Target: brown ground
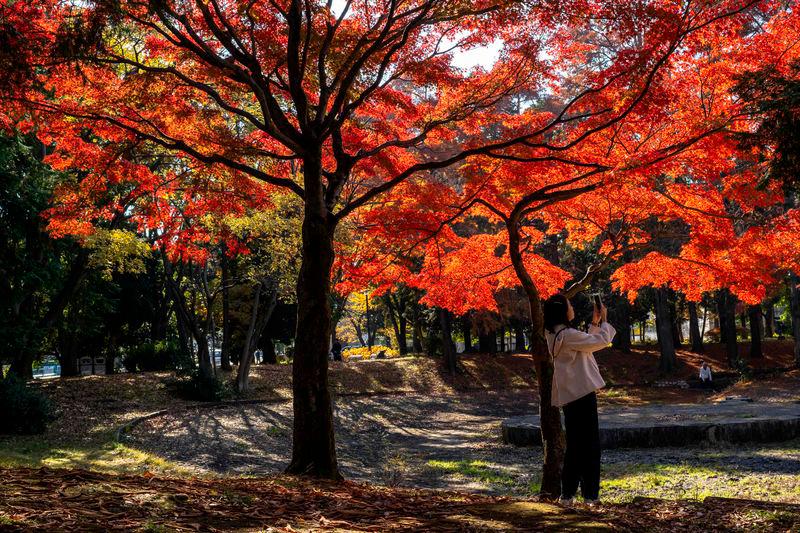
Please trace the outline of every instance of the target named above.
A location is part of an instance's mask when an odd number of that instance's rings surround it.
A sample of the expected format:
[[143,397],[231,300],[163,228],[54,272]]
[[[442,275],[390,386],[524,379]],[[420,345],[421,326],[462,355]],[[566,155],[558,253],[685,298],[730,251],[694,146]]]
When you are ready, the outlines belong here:
[[[697,354],[684,349],[676,350],[680,366],[672,375],[664,376],[658,370],[659,350],[657,345],[635,345],[630,355],[611,349],[604,350],[596,354],[596,358],[603,374],[609,382],[620,384],[640,384],[662,380],[671,380],[697,377],[702,360],[710,364],[714,373],[733,371],[728,365],[724,344],[706,344],[703,354]],[[739,343],[740,354],[750,368],[763,370],[764,369],[785,368],[793,366],[793,341],[766,340],[763,345],[764,358],[752,359],[748,357],[750,349],[749,343],[743,342]]]
[[281,476],[257,479],[226,479],[204,480],[164,478],[147,474],[139,476],[102,474],[80,470],[40,469],[0,470],[0,531],[48,530],[53,531],[427,531],[679,531],[796,531],[800,524],[800,505],[709,498],[704,501],[638,499],[631,503],[572,509],[529,500],[407,489],[391,489],[348,482],[337,484]]
[[[444,370],[440,360],[426,357],[416,357],[348,363],[331,362],[330,381],[332,389],[337,395],[404,394],[450,394],[462,391],[536,389],[532,358],[525,354],[466,354],[459,358],[459,374],[451,376]],[[49,439],[78,438],[87,441],[99,437],[133,418],[165,407],[176,408],[190,403],[170,395],[167,384],[171,373],[161,372],[56,379],[34,382],[52,398],[58,416],[46,432]],[[723,345],[706,345],[706,353],[699,355],[683,350],[677,351],[681,366],[674,375],[666,377],[658,373],[658,352],[656,346],[636,346],[630,355],[609,348],[596,355],[602,373],[610,385],[623,385],[604,389],[600,402],[632,405],[652,402],[679,403],[713,400],[708,393],[696,390],[645,385],[659,380],[678,380],[695,376],[701,360],[708,360],[715,372],[728,370]],[[736,384],[722,395],[741,394],[765,401],[795,399],[800,393],[800,371],[764,376]],[[291,367],[287,365],[255,365],[253,369],[248,399],[277,400],[291,398]],[[782,368],[792,365],[792,341],[767,341],[764,345],[765,358],[749,362],[756,368]],[[750,347],[743,343],[741,349],[745,355]],[[225,380],[231,375],[221,374]]]

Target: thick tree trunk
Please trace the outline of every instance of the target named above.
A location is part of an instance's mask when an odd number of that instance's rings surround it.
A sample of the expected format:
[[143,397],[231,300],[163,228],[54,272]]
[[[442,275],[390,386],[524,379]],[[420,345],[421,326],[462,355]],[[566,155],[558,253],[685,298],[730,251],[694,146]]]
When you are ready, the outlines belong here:
[[704,349],[701,336],[697,311],[697,304],[693,301],[688,301],[689,325],[689,330],[691,347],[691,351],[695,353],[702,353]]
[[265,348],[263,357],[262,364],[277,364],[277,355],[275,345],[273,339],[269,337],[265,337]]
[[197,355],[200,372],[202,376],[206,378],[214,376],[207,339],[194,338],[198,345]]
[[439,318],[441,327],[442,343],[442,349],[447,370],[453,376],[456,372],[456,366],[457,364],[455,347],[452,340],[450,313],[447,310],[439,308]]
[[795,365],[800,367],[800,287],[798,287],[798,277],[794,272],[790,276],[789,286],[790,284],[790,311],[792,323],[792,327],[794,342],[794,357]]
[[612,344],[613,347],[620,350],[624,353],[631,354],[631,340],[632,328],[630,314],[630,304],[626,298],[621,298],[614,310],[614,325],[617,330],[617,334],[614,338]]
[[663,372],[668,373],[674,371],[677,367],[677,359],[675,349],[673,331],[673,322],[670,311],[668,299],[669,289],[661,287],[654,290],[655,296],[656,331],[660,349],[659,369]]
[[302,229],[302,260],[296,292],[298,309],[293,368],[293,409],[294,413],[292,458],[286,472],[332,479],[341,479],[336,456],[332,403],[328,383],[328,357],[331,334],[330,276],[334,256],[333,240],[335,225],[324,201],[321,172],[321,155],[318,153],[304,160],[305,205]]
[[497,349],[497,344],[496,331],[492,331],[484,333],[479,333],[479,351],[483,353],[496,353]]
[[407,320],[405,316],[401,315],[398,320],[399,324],[398,349],[400,355],[404,355],[408,354],[407,331]]
[[516,220],[512,219],[507,224],[510,257],[517,276],[520,281],[528,300],[531,323],[531,350],[534,358],[539,392],[539,406],[542,443],[544,457],[543,461],[541,485],[541,496],[546,499],[555,499],[560,495],[561,475],[565,441],[559,409],[551,405],[553,363],[548,351],[545,340],[541,298],[538,289],[526,269],[521,255],[519,229]]
[[80,375],[78,364],[79,354],[79,347],[77,346],[73,336],[66,332],[63,327],[57,327],[57,355],[61,369],[60,377],[74,377]]
[[720,316],[721,341],[726,345],[726,350],[729,368],[737,368],[739,365],[739,358],[737,338],[735,310],[735,298],[730,293],[728,289],[719,289],[717,296],[717,300],[718,312]]
[[748,311],[751,336],[750,359],[763,358],[761,336],[762,331],[761,324],[762,314],[760,305],[750,305]]

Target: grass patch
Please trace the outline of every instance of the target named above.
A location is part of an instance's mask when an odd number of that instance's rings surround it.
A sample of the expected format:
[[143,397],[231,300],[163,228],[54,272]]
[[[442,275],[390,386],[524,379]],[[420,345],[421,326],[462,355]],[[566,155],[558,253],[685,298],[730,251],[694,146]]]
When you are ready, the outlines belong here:
[[618,503],[626,503],[638,496],[665,499],[679,499],[702,500],[708,497],[739,498],[773,501],[797,501],[800,493],[800,481],[795,474],[779,472],[753,472],[712,464],[705,466],[682,463],[680,464],[660,464],[604,465],[601,477],[601,497],[606,501]]
[[515,485],[516,481],[514,477],[492,468],[486,462],[477,460],[469,461],[465,460],[455,461],[430,460],[426,463],[430,468],[447,472],[455,475],[461,478],[497,485],[509,487]]
[[38,437],[20,437],[0,440],[0,467],[29,467],[36,468],[44,466],[54,468],[79,468],[107,473],[140,473],[147,471],[176,475],[191,475],[193,472],[158,456],[123,444],[109,441],[86,444],[54,443]]

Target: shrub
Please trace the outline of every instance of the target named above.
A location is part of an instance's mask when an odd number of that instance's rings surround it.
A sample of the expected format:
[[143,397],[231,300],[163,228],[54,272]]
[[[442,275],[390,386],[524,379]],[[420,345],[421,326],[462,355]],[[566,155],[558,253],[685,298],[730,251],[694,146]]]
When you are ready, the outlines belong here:
[[0,434],[33,434],[43,432],[52,416],[50,402],[44,394],[31,388],[23,381],[12,375],[0,380],[0,419]]
[[380,352],[383,352],[383,358],[391,358],[398,357],[400,353],[396,350],[385,346],[373,346],[372,348],[366,347],[357,347],[347,348],[343,350],[342,355],[345,361],[352,359],[356,360],[360,359],[367,360],[374,358],[378,358]]
[[179,369],[186,365],[185,357],[178,348],[177,344],[172,341],[159,341],[154,343],[150,342],[146,342],[130,348],[122,360],[122,364],[128,372],[145,371],[161,371],[171,369]]
[[204,377],[196,367],[185,376],[174,381],[175,392],[181,397],[187,400],[202,401],[206,401],[210,402],[223,400],[231,397],[233,393],[231,386],[227,383],[214,376]]

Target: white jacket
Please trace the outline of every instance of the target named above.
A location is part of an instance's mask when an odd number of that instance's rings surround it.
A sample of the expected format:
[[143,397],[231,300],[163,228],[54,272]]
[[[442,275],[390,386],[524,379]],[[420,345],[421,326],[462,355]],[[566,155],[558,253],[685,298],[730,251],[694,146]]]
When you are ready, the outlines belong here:
[[607,322],[603,322],[600,327],[590,326],[588,334],[573,328],[563,327],[556,327],[556,333],[545,332],[548,348],[554,360],[554,370],[551,401],[552,405],[559,407],[578,399],[605,386],[605,382],[601,376],[593,354],[597,350],[607,347],[617,331]]

